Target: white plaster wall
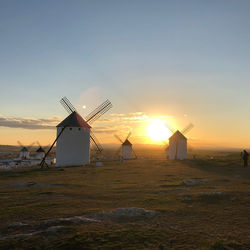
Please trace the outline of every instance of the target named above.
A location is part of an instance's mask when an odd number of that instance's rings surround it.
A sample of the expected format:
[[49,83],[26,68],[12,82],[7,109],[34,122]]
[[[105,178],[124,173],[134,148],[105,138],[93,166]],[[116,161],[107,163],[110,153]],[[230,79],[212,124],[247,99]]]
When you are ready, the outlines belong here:
[[133,146],[127,145],[122,145],[122,157],[125,159],[131,159],[133,158],[132,147]]
[[35,158],[38,159],[43,159],[45,155],[45,153],[43,152],[36,152],[36,154]]
[[180,139],[178,140],[170,140],[169,143],[169,154],[168,152],[169,158],[170,160],[174,160],[176,156],[176,149],[177,151],[177,159],[180,160],[186,159],[187,155],[187,141],[184,139]]
[[22,159],[29,159],[30,153],[29,151],[20,151],[19,154],[19,158]]
[[[84,128],[72,127],[70,131],[70,128],[65,128],[61,135],[57,141],[56,150],[56,166],[77,166],[89,164],[90,160],[90,132],[91,131],[87,130],[82,129]],[[59,134],[62,128],[58,126],[57,131],[57,135]]]

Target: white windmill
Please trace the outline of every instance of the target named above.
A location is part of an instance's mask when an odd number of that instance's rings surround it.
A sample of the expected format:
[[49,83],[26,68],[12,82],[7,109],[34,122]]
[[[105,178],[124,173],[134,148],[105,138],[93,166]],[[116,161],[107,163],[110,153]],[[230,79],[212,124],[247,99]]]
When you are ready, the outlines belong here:
[[33,146],[35,144],[33,143],[28,146],[25,146],[19,141],[16,142],[20,145],[21,149],[19,152],[19,159],[25,160],[30,158],[30,154],[29,147]]
[[63,97],[60,101],[63,106],[69,114],[61,123],[57,125],[57,136],[55,140],[41,162],[41,167],[46,164],[45,160],[47,156],[53,147],[55,143],[57,143],[56,150],[56,166],[77,166],[89,164],[90,160],[90,140],[94,143],[97,151],[102,152],[103,149],[91,130],[91,126],[89,124],[95,121],[102,115],[108,111],[112,106],[111,102],[107,100],[87,116],[84,120],[74,107],[66,97]]
[[45,151],[43,147],[40,145],[39,141],[37,141],[37,143],[39,146],[39,147],[36,151],[35,158],[38,159],[43,159],[45,155]]
[[[122,143],[120,149],[119,147],[118,153],[122,155],[120,156],[124,159],[132,159],[137,158],[137,157],[133,149],[133,147],[132,143],[128,140],[131,135],[131,133],[130,131],[124,141],[118,136],[117,135],[113,135],[117,138],[118,141]],[[133,155],[134,153],[134,157]]]
[[178,130],[174,132],[173,129],[170,128],[170,129],[173,133],[173,134],[169,139],[169,144],[167,148],[166,149],[166,158],[172,160],[181,160],[186,159],[187,155],[187,139],[184,135],[192,129],[194,125],[193,124],[189,124],[188,126],[184,128],[181,132]]

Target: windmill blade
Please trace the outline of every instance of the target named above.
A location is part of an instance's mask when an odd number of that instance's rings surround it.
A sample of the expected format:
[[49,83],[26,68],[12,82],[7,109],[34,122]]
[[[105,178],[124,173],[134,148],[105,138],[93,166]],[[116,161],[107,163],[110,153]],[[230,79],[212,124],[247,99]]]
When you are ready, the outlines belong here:
[[90,113],[85,117],[86,121],[90,121],[92,117],[93,116],[104,107],[109,103],[109,100],[107,100],[104,102]]
[[129,132],[125,140],[125,141],[128,140],[131,135],[131,132]]
[[132,152],[134,153],[136,160],[137,158],[137,156],[134,150],[133,149],[132,147]]
[[22,147],[24,147],[20,141],[17,141],[18,145]]
[[85,119],[87,123],[91,123],[98,119],[101,116],[105,113],[111,108],[113,107],[113,106],[109,100],[107,100],[103,103],[88,115]]
[[172,132],[173,135],[176,131],[176,129],[172,127],[169,123],[166,123],[167,128]]
[[191,130],[194,126],[191,122],[189,125],[184,128],[181,132],[183,134],[185,134]]
[[118,139],[122,144],[123,142],[119,136],[115,135],[114,136],[116,139],[117,137],[117,141]]
[[76,111],[75,107],[74,107],[68,99],[67,97],[63,97],[60,101],[60,102],[67,112],[70,114]]
[[171,132],[173,135],[177,130],[172,127],[169,125],[167,125],[167,127]]
[[34,144],[35,146],[36,142],[34,142],[29,145],[27,147],[29,150]]
[[101,145],[98,141],[94,134],[92,133],[94,132],[90,132],[90,136],[91,140],[94,144],[96,146],[97,152],[98,150],[100,154],[103,150],[102,146]]

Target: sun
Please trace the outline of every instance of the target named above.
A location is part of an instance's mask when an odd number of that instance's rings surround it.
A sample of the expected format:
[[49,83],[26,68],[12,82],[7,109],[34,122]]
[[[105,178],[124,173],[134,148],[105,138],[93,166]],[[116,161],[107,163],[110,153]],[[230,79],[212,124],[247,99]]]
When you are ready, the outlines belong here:
[[152,119],[147,128],[147,135],[155,142],[162,142],[167,140],[172,134],[168,127],[166,125],[165,121],[162,119]]

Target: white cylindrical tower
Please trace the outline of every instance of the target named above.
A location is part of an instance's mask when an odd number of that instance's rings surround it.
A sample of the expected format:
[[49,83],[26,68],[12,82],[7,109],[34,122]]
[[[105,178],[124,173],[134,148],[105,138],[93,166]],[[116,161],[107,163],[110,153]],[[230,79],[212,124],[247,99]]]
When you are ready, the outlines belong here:
[[122,146],[122,155],[123,159],[132,159],[133,157],[132,145],[127,138],[123,143]]
[[43,159],[45,155],[45,153],[44,149],[40,146],[37,150],[36,153],[35,158],[38,159]]
[[79,166],[89,164],[90,160],[90,131],[91,127],[87,123],[77,112],[73,112],[64,120],[57,126],[57,137],[63,128],[65,128],[60,136],[57,141],[56,150],[56,166]]
[[29,159],[30,153],[26,147],[24,147],[20,150],[19,154],[19,158],[22,159]]
[[181,160],[186,159],[187,155],[187,139],[181,132],[177,130],[169,139],[168,156],[170,160]]

